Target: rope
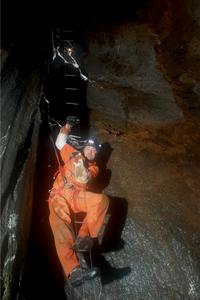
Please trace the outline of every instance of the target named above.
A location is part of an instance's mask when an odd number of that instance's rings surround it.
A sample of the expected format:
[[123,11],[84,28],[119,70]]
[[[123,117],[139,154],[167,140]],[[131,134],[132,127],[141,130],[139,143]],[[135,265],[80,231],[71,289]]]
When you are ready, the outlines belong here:
[[52,143],[56,157],[59,167],[59,169],[60,169],[62,165],[61,166],[60,160],[58,156],[57,150],[54,143],[52,136],[50,136],[50,139]]

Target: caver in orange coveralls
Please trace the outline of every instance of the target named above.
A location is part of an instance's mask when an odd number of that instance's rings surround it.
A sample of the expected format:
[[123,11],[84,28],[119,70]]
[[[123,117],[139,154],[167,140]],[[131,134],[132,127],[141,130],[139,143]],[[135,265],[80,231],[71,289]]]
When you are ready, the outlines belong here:
[[[97,238],[105,217],[108,207],[108,198],[103,194],[98,194],[87,191],[87,183],[81,183],[76,180],[76,172],[75,168],[77,163],[77,158],[75,154],[77,150],[65,143],[60,152],[64,164],[63,169],[57,176],[50,194],[49,201],[50,217],[49,215],[50,224],[54,237],[57,253],[61,264],[66,275],[68,276],[74,268],[80,265],[75,252],[72,248],[74,244],[73,236],[69,229],[69,225],[72,223],[70,212],[71,209],[75,213],[80,212],[85,212],[86,216],[83,223],[80,228],[78,235],[80,237],[89,236],[93,238]],[[98,172],[98,168],[94,161],[88,163],[87,171],[90,177],[93,178],[97,176]]]

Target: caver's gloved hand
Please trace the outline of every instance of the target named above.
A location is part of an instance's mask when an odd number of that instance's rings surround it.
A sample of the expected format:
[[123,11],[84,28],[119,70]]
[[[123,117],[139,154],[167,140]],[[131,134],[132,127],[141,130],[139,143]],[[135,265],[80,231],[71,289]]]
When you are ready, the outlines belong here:
[[64,221],[70,223],[68,222],[72,222],[71,221],[69,214],[69,210],[65,199],[64,198],[60,198],[52,197],[51,199],[51,203],[53,208],[55,212],[58,216],[59,217]]

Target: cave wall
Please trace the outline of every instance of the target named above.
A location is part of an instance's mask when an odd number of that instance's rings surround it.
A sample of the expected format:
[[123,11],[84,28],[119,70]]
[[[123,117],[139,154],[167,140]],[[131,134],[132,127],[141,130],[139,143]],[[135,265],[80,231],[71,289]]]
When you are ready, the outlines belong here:
[[92,20],[86,33],[87,52],[85,56],[86,69],[90,79],[88,87],[88,105],[91,110],[90,119],[92,125],[91,130],[102,143],[108,143],[113,150],[107,166],[111,172],[110,182],[105,191],[110,197],[119,197],[128,201],[128,215],[122,235],[125,244],[123,249],[105,257],[116,267],[131,266],[131,273],[126,278],[105,287],[104,296],[111,295],[117,299],[123,298],[125,292],[127,299],[198,299],[200,295],[200,267],[199,254],[200,230],[199,205],[200,155],[200,140],[199,49],[199,1],[169,1],[150,1],[146,8],[138,12],[137,18],[133,22],[125,21],[113,24],[104,22],[100,24]]
[[[150,1],[146,8],[138,12],[137,21],[131,22],[129,21],[119,22],[118,25],[112,23],[108,24],[92,21],[86,33],[87,48],[88,52],[85,59],[86,66],[91,79],[88,91],[88,100],[94,112],[99,110],[104,111],[103,120],[108,115],[116,115],[121,119],[130,120],[130,123],[150,123],[175,122],[182,119],[184,114],[198,114],[199,102],[199,80],[200,48],[198,15],[199,5],[198,1],[167,1]],[[113,110],[112,101],[113,96],[116,100],[115,103],[116,107]],[[108,107],[107,113],[104,109],[105,102]],[[153,106],[153,110],[149,110],[149,106]]]
[[32,210],[35,165],[37,160],[37,148],[40,120],[39,104],[42,84],[42,75],[41,68],[35,66],[14,51],[10,52],[5,49],[1,51],[2,57],[1,84],[1,273],[2,299],[18,299],[18,294],[23,273],[26,256],[26,252],[29,235]]
[[[113,116],[113,121],[118,118],[118,127],[120,123],[119,120],[123,120],[124,126],[127,127],[129,122],[135,124],[148,123],[155,123],[160,124],[170,122],[174,122],[182,118],[182,112],[176,105],[170,85],[157,67],[156,55],[154,49],[156,38],[153,33],[147,25],[137,25],[133,24],[125,24],[117,27],[102,30],[92,37],[89,44],[88,55],[88,59],[86,60],[87,70],[90,75],[91,81],[88,90],[88,96],[89,104],[97,110],[103,112],[103,121],[107,118]],[[115,104],[113,107],[113,99],[115,99]]]
[[[200,42],[199,35],[200,37],[199,16],[199,8],[200,6],[198,1],[164,1],[165,5],[161,6],[158,1],[154,1],[152,8],[148,12],[149,21],[152,29],[159,37],[159,42],[156,46],[156,51],[159,64],[159,67],[170,84],[173,90],[177,103],[182,109],[186,115],[198,113],[200,93],[199,92],[199,84],[200,76],[199,72],[200,58]],[[157,16],[157,20],[154,16]]]

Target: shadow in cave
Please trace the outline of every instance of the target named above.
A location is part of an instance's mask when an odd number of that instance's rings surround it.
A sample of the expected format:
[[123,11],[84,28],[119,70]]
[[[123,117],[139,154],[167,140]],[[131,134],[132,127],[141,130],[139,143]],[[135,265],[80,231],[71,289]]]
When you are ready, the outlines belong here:
[[96,193],[101,193],[109,184],[112,174],[111,170],[107,168],[107,163],[113,150],[109,143],[102,143],[101,146],[100,150],[97,155],[96,161],[99,168],[99,173],[97,177],[97,178],[94,179],[89,187],[89,190]]
[[108,213],[110,214],[110,218],[106,228],[103,241],[101,247],[103,253],[107,253],[107,252],[120,250],[124,246],[124,242],[121,238],[121,236],[123,229],[124,228],[127,215],[128,206],[128,202],[124,198],[109,196],[109,208]]
[[[128,202],[123,198],[109,196],[109,208],[108,213],[110,216],[108,223],[105,230],[103,240],[101,246],[97,244],[93,250],[93,255],[94,263],[98,266],[101,271],[101,276],[102,284],[108,284],[108,283],[121,278],[128,274],[131,271],[129,267],[119,268],[115,268],[111,266],[102,253],[107,253],[111,251],[118,251],[124,247],[124,242],[121,238],[122,231],[124,227],[126,219],[128,207]],[[102,193],[103,191],[108,185],[110,181],[112,174],[111,170],[107,168],[107,164],[109,160],[111,154],[113,150],[109,143],[103,143],[97,157],[97,163],[99,167],[99,174],[96,180],[93,181],[90,190],[97,193]]]
[[48,191],[50,189],[54,172],[57,167],[57,163],[55,160],[52,147],[48,138],[49,128],[45,122],[41,125],[39,141],[38,158],[36,169],[34,191],[34,200],[32,214],[32,220],[29,244],[27,254],[25,271],[22,286],[22,295],[21,299],[32,300],[39,299],[66,299],[63,286],[64,286],[64,280],[61,266],[58,260],[54,244],[53,236],[51,232],[48,219],[49,215],[48,204],[47,200],[49,196]]
[[103,285],[122,278],[131,272],[131,268],[129,267],[116,268],[110,265],[110,264],[105,258],[103,254],[120,250],[124,247],[124,242],[121,238],[122,231],[124,227],[127,214],[128,202],[123,198],[109,196],[109,200],[110,200],[108,213],[111,214],[106,228],[101,246],[96,246],[93,252],[94,263],[98,266],[101,271],[101,279]]
[[[102,247],[103,252],[115,251],[123,247],[123,242],[120,237],[121,237],[122,231],[125,224],[127,213],[128,207],[128,203],[126,199],[117,197],[109,196],[109,209],[108,214],[110,214],[110,218],[108,223],[106,229],[103,242]],[[97,164],[99,167],[99,173],[96,179],[92,183],[90,187],[89,185],[89,190],[96,193],[102,193],[109,184],[112,174],[111,170],[107,168],[107,164],[113,150],[109,143],[103,143],[99,152],[97,156]]]

